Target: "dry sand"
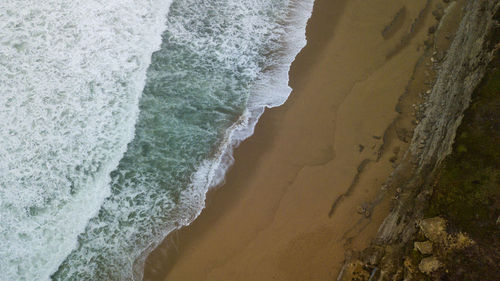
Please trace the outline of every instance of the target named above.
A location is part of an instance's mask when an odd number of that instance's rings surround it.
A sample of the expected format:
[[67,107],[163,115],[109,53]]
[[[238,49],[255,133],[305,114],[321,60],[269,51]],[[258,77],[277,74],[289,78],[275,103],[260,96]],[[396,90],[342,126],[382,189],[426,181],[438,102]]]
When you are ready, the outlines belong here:
[[244,142],[235,152],[236,163],[228,173],[226,183],[210,194],[206,209],[190,226],[174,233],[148,258],[144,280],[195,281],[335,280],[344,259],[345,250],[364,248],[371,241],[389,208],[388,199],[364,215],[359,209],[376,196],[406,147],[406,143],[388,129],[398,116],[395,109],[399,99],[408,89],[417,64],[422,56],[428,28],[436,22],[430,13],[438,1],[392,0],[316,0],[313,14],[307,28],[308,44],[297,57],[290,72],[293,91],[288,101],[281,107],[267,110],[259,122],[254,135]]

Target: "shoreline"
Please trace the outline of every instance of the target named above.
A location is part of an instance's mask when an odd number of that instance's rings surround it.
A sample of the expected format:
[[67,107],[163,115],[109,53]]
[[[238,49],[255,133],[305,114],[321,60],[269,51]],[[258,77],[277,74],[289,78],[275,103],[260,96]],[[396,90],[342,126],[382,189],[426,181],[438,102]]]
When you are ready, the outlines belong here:
[[[254,134],[234,151],[235,164],[229,171],[224,185],[209,192],[206,207],[192,224],[172,234],[148,257],[144,280],[163,280],[165,275],[170,280],[264,280],[272,275],[278,280],[322,280],[336,277],[344,259],[344,250],[360,249],[368,245],[389,210],[388,201],[359,214],[359,208],[368,209],[365,205],[377,194],[392,169],[392,159],[405,151],[404,142],[400,143],[397,136],[385,133],[398,114],[394,109],[403,93],[423,52],[420,48],[432,21],[424,3],[413,3],[409,1],[392,1],[395,7],[387,8],[379,0],[369,4],[362,1],[338,1],[316,0],[312,16],[306,28],[308,43],[295,59],[290,71],[290,85],[294,90],[283,106],[267,110],[257,124]],[[391,38],[383,38],[382,33],[400,12],[405,6],[405,15],[400,24],[394,25]],[[421,15],[422,10],[426,14],[418,31],[412,31],[412,25]],[[400,41],[408,34],[410,39],[403,46]],[[332,211],[332,203],[342,198]]]

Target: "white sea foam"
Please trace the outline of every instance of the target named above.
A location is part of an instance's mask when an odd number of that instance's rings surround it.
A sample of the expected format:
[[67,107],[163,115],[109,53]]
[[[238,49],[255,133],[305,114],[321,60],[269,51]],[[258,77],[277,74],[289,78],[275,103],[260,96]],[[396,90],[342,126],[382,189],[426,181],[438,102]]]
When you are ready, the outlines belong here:
[[109,1],[87,0],[38,0],[28,1],[5,0],[0,3],[0,280],[47,280],[76,245],[77,235],[82,232],[89,219],[96,214],[103,200],[109,193],[109,174],[117,165],[134,133],[134,124],[138,114],[138,101],[144,85],[146,70],[150,62],[151,53],[159,47],[170,0],[117,0]]
[[[255,126],[266,108],[281,106],[288,98],[292,90],[288,85],[289,79],[288,73],[291,65],[296,56],[306,44],[305,29],[308,20],[311,16],[314,0],[305,1],[292,1],[290,5],[290,11],[282,30],[278,33],[277,43],[283,45],[279,51],[267,59],[271,69],[257,74],[258,78],[252,88],[246,109],[238,121],[226,130],[225,137],[214,158],[203,162],[192,177],[190,187],[183,195],[183,199],[187,202],[192,202],[196,198],[195,202],[204,206],[205,195],[208,190],[223,183],[227,169],[234,163],[233,150],[244,140],[253,135]],[[190,223],[193,219],[187,219],[186,224]],[[193,218],[201,214],[201,210]]]
[[[278,42],[284,46],[278,53],[269,58],[272,67],[269,71],[260,73],[249,98],[247,109],[237,122],[226,131],[225,139],[218,151],[215,158],[203,162],[194,175],[189,190],[183,194],[184,201],[191,201],[195,198],[198,198],[197,202],[203,207],[206,193],[211,187],[217,186],[224,182],[226,172],[230,166],[234,163],[233,150],[244,140],[251,136],[257,123],[265,108],[270,108],[282,105],[286,101],[292,90],[288,84],[289,80],[288,73],[291,65],[296,56],[307,43],[305,35],[305,28],[312,11],[314,0],[307,0],[302,2],[294,0],[291,4],[291,11],[283,30],[280,35]],[[201,208],[195,217],[199,215],[202,209]],[[190,219],[187,224],[192,223]]]

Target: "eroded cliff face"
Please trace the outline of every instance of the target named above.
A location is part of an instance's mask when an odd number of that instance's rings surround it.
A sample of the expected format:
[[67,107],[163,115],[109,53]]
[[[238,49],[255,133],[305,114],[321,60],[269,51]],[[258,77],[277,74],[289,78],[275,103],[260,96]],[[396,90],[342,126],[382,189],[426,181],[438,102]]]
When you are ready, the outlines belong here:
[[[432,192],[432,181],[437,170],[447,155],[451,153],[457,129],[461,123],[464,112],[470,104],[472,94],[481,81],[497,48],[494,34],[499,25],[497,21],[498,0],[466,0],[464,15],[451,45],[442,62],[437,65],[438,73],[434,84],[426,102],[423,117],[415,128],[409,149],[387,183],[388,189],[398,189],[391,212],[380,226],[377,236],[369,248],[348,258],[337,280],[418,280],[405,267],[405,246],[418,235],[422,233],[421,222],[429,197]],[[432,268],[439,268],[439,262],[430,259],[425,262]],[[450,236],[451,243],[460,238]],[[419,273],[430,269],[422,268]],[[417,244],[423,247],[427,244]]]
[[439,71],[427,103],[428,106],[423,119],[415,129],[409,150],[405,158],[410,161],[401,165],[411,165],[412,175],[402,187],[402,193],[396,207],[385,220],[379,230],[377,238],[379,243],[392,243],[401,239],[404,241],[414,232],[406,226],[415,219],[407,213],[420,213],[421,209],[408,212],[414,204],[409,202],[419,198],[415,198],[417,188],[423,184],[451,151],[457,128],[460,124],[465,110],[469,105],[473,91],[477,87],[485,73],[488,64],[492,58],[494,50],[490,48],[489,35],[497,24],[493,18],[498,1],[476,0],[469,0],[465,8],[466,11],[451,46]]

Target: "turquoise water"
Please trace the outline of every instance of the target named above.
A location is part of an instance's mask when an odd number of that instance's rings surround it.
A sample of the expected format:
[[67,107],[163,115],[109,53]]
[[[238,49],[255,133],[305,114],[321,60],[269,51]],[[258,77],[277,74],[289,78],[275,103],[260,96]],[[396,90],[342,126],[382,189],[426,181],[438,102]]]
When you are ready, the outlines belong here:
[[[162,13],[166,15],[166,26],[156,25],[164,30],[160,49],[153,53],[147,72],[142,95],[123,95],[123,88],[140,89],[141,83],[130,85],[130,76],[124,75],[119,64],[113,70],[116,87],[111,90],[102,86],[102,82],[86,82],[87,99],[83,93],[73,92],[79,98],[70,109],[62,107],[61,112],[73,112],[82,100],[88,100],[87,113],[74,117],[88,116],[76,125],[83,128],[95,124],[96,130],[89,132],[85,131],[64,141],[92,134],[92,139],[87,142],[96,147],[83,152],[87,157],[59,170],[66,188],[43,202],[55,202],[54,206],[69,206],[82,217],[76,228],[80,228],[78,237],[68,235],[67,244],[74,247],[58,255],[60,265],[54,268],[50,277],[55,280],[141,280],[145,256],[171,231],[190,223],[202,210],[206,193],[209,188],[222,182],[226,169],[233,163],[232,150],[239,142],[252,134],[253,128],[264,108],[282,104],[289,95],[288,70],[292,60],[305,43],[304,29],[312,8],[312,1],[274,0],[173,0],[167,13],[159,10],[156,16],[150,6],[147,15],[157,25]],[[29,269],[29,262],[19,259],[2,265],[2,269],[14,266],[16,262],[26,268],[12,270],[12,274],[22,280],[30,280],[30,276],[39,276],[41,281],[48,277]],[[35,220],[43,214],[48,214],[41,203],[35,207],[29,217]],[[126,54],[125,61],[134,65],[143,65],[136,61],[149,62],[136,55]],[[93,105],[95,93],[100,91],[106,99],[101,108]],[[128,32],[135,27],[125,28],[122,22],[113,31]],[[82,193],[78,207],[71,199]],[[138,37],[136,44],[154,44]],[[45,184],[44,188],[60,189],[59,184],[51,185]],[[109,160],[106,155],[112,149],[116,157]],[[60,120],[62,113],[47,122]],[[51,249],[45,249],[44,255],[51,256]],[[134,129],[133,140],[126,134]],[[72,216],[61,219],[72,223]],[[71,178],[73,173],[80,175],[78,179]],[[74,146],[90,146],[86,142]],[[95,139],[102,139],[101,143],[94,144]],[[124,135],[115,139],[111,136]],[[128,46],[123,46],[125,53]]]

